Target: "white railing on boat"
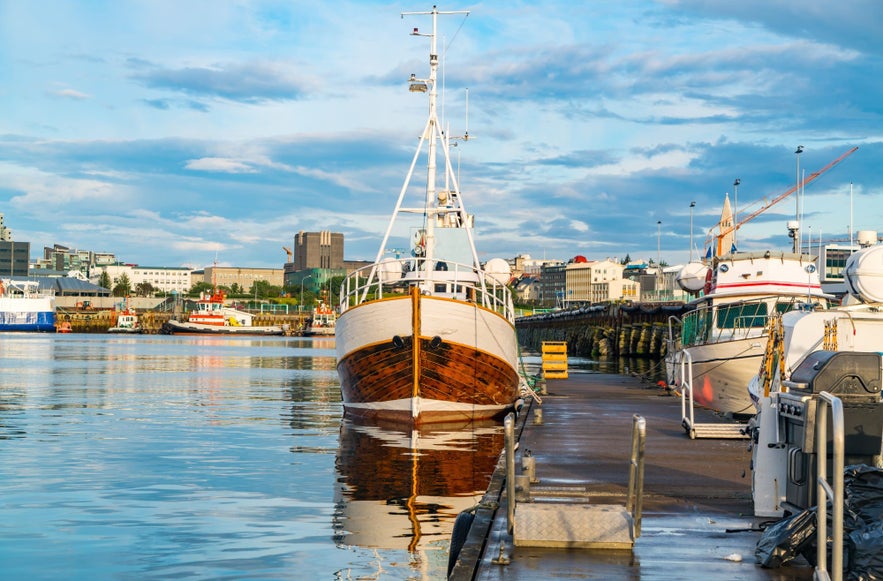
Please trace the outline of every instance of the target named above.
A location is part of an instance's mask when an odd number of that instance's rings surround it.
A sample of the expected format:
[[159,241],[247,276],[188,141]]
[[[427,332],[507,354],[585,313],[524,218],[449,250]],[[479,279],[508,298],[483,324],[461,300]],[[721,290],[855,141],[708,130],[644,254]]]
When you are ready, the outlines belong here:
[[[381,299],[385,293],[393,293],[414,285],[420,286],[422,291],[430,295],[472,302],[502,315],[510,322],[514,322],[514,308],[510,289],[504,284],[499,282],[489,273],[470,265],[435,259],[430,262],[424,258],[406,258],[365,266],[349,274],[341,284],[340,301],[340,313],[360,304]],[[396,262],[401,270],[394,266]]]

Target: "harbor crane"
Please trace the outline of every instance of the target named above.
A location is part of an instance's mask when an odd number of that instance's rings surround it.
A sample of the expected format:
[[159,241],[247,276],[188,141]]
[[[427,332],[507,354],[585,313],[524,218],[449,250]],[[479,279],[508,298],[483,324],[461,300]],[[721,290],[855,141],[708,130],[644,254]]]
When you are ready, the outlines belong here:
[[750,213],[738,222],[732,225],[722,229],[719,233],[715,234],[715,227],[709,229],[705,245],[707,249],[714,238],[715,243],[716,255],[721,255],[723,252],[720,247],[725,237],[731,233],[737,231],[740,227],[749,222],[773,206],[816,179],[855,152],[859,148],[856,146],[847,151],[837,158],[822,168],[814,172],[784,192],[768,202],[764,203],[760,208]]
[[287,256],[287,263],[292,263],[293,261],[293,254],[292,250],[287,247],[286,248],[283,244],[282,248],[285,252]]

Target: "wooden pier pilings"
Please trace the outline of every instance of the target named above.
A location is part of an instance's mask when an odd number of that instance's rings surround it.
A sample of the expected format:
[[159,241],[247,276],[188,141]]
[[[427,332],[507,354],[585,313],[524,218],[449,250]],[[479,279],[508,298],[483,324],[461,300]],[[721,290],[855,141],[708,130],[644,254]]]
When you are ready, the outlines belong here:
[[516,324],[519,342],[530,349],[540,351],[543,341],[565,341],[570,355],[592,358],[629,357],[661,358],[665,356],[666,340],[669,330],[669,317],[677,317],[673,321],[675,328],[685,309],[682,303],[649,304],[621,304],[599,305],[518,318]]

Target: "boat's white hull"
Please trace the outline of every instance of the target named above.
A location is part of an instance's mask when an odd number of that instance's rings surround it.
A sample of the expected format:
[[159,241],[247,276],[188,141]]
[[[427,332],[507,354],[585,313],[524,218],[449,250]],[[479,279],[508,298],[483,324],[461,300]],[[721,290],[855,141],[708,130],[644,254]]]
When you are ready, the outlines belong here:
[[[511,408],[518,395],[517,346],[514,326],[498,313],[471,302],[413,294],[364,303],[349,309],[337,319],[336,345],[344,406],[347,412],[356,416],[416,423],[449,422],[498,417]],[[417,345],[413,340],[416,326]]]
[[50,297],[0,297],[0,331],[49,332],[55,332],[55,313],[54,300]]
[[766,335],[747,338],[692,346],[675,353],[667,360],[671,382],[680,389],[681,383],[680,373],[684,350],[690,354],[692,362],[692,380],[694,401],[700,405],[721,412],[747,416],[755,414],[755,408],[749,393],[748,385],[752,378],[757,374],[765,351],[767,340]]
[[108,333],[115,334],[141,334],[143,330],[139,327],[135,328],[131,327],[112,327],[107,330]]
[[228,325],[224,326],[216,325],[207,325],[203,324],[170,320],[162,326],[162,332],[166,334],[208,334],[231,335],[283,335],[283,328],[276,326],[242,326]]
[[336,334],[335,327],[311,327],[309,326],[304,329],[303,334],[305,336],[333,336]]

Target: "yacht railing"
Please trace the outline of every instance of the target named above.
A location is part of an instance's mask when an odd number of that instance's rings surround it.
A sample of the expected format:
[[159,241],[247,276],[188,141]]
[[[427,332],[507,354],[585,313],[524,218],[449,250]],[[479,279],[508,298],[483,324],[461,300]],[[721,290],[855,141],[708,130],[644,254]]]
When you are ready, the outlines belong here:
[[[379,300],[390,293],[406,290],[409,286],[418,285],[425,294],[473,302],[500,314],[514,323],[514,307],[510,289],[488,273],[471,265],[435,259],[431,263],[424,258],[408,258],[363,267],[349,274],[341,284],[339,311],[342,315],[348,309],[363,303]],[[401,266],[401,272],[395,266],[393,271],[384,270],[397,263]],[[445,291],[436,291],[436,285],[444,285]]]
[[730,303],[706,304],[684,315],[681,325],[681,343],[685,346],[736,340],[764,335],[770,317],[789,311],[808,308],[805,298],[797,297],[780,297],[764,296],[746,300],[737,300]]

